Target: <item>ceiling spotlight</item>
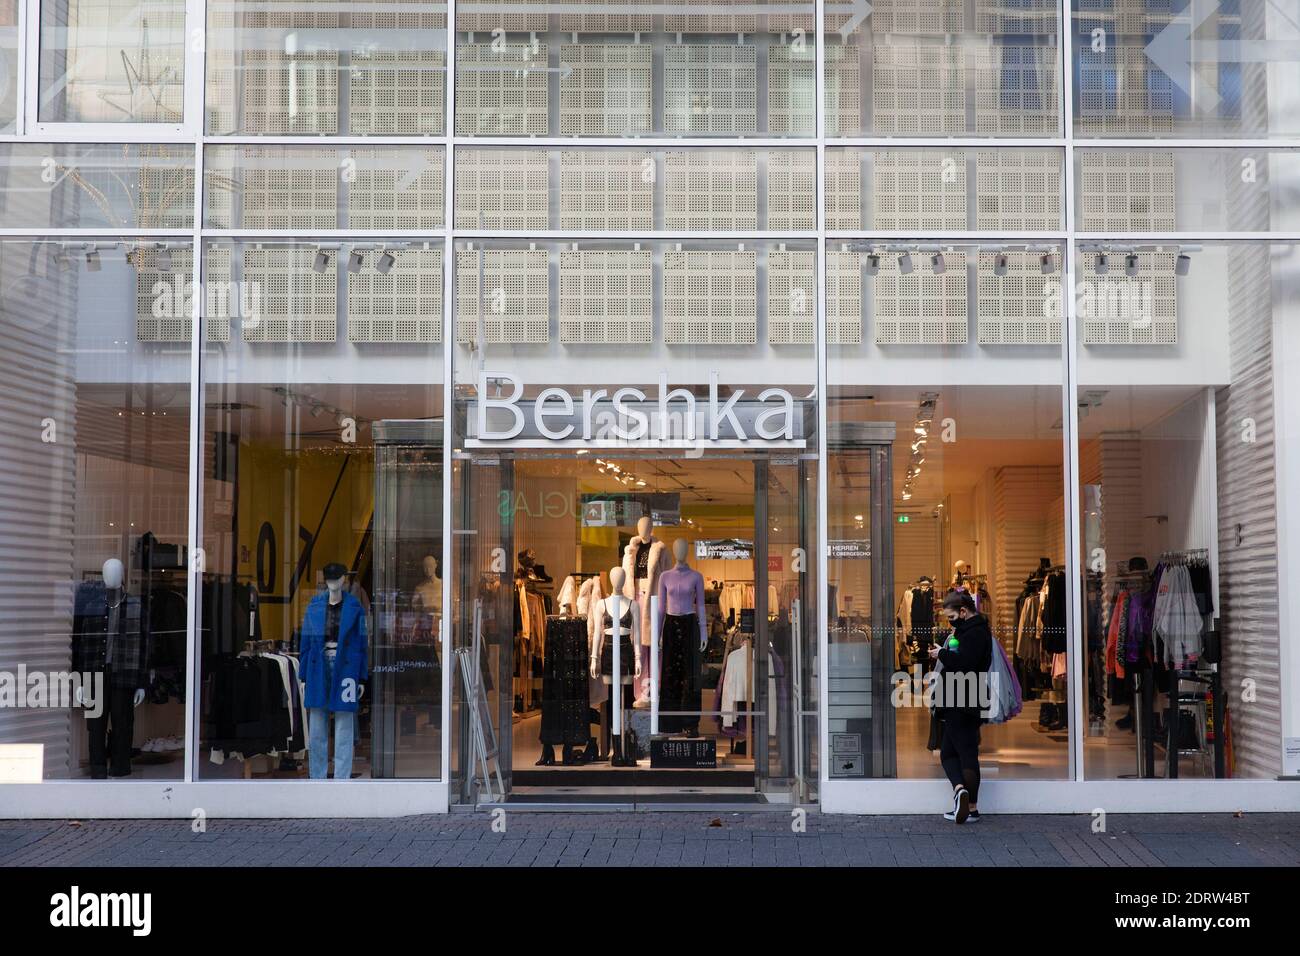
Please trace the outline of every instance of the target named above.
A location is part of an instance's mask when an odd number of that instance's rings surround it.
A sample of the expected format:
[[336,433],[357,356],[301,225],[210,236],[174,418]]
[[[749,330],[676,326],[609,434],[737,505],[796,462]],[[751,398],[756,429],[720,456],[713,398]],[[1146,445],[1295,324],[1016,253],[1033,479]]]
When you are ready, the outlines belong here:
[[876,276],[879,270],[880,258],[878,254],[872,253],[867,256],[866,265],[866,271],[869,276]]
[[312,266],[313,270],[318,273],[325,273],[329,267],[330,261],[328,254],[322,250],[318,250],[315,255]]
[[87,270],[91,272],[99,272],[101,269],[101,263],[98,251],[92,247],[85,254],[85,259]]
[[1134,253],[1129,253],[1125,259],[1125,272],[1127,276],[1134,277],[1138,275],[1138,256]]
[[1108,272],[1109,262],[1109,258],[1107,254],[1103,252],[1097,255],[1094,265],[1094,271],[1096,275],[1106,275]]
[[946,264],[942,253],[937,253],[931,257],[932,272],[937,275],[945,272],[946,268]]
[[913,261],[910,252],[906,252],[898,258],[898,267],[901,274],[911,274],[914,268]]
[[902,500],[910,500],[912,496],[910,491],[904,491],[901,496]]
[[864,520],[864,514],[855,514],[853,517],[854,520],[859,522]]
[[1008,257],[1004,254],[998,254],[994,260],[994,271],[996,276],[1006,276],[1008,269]]
[[171,248],[164,246],[160,248],[157,257],[157,264],[159,269],[164,272],[170,272],[173,266],[173,262]]
[[1185,254],[1179,254],[1176,259],[1175,264],[1175,273],[1179,276],[1187,276],[1189,273],[1191,260],[1189,255]]
[[1049,253],[1043,255],[1040,261],[1042,274],[1047,275],[1052,274],[1055,270],[1054,256]]
[[353,250],[350,254],[348,259],[347,270],[351,273],[358,273],[362,269],[364,262],[363,254],[359,251]]
[[395,264],[395,258],[392,253],[385,251],[380,255],[376,261],[376,269],[382,274],[388,274]]

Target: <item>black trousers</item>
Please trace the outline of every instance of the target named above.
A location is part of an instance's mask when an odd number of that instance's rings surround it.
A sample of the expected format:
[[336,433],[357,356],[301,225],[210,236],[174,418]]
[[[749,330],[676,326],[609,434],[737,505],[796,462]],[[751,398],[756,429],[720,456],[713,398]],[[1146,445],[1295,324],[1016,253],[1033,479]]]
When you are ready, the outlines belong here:
[[971,803],[977,802],[980,777],[978,754],[980,739],[980,722],[977,715],[954,714],[950,712],[944,719],[940,754],[941,764],[950,783],[954,786],[963,785],[969,791]]
[[112,687],[112,673],[104,672],[105,698],[100,716],[86,718],[89,743],[89,755],[91,774],[95,778],[128,776],[131,772],[131,756],[133,737],[134,689]]
[[[701,656],[699,648],[700,633],[699,618],[695,615],[665,615],[662,639],[662,685],[660,691],[660,711],[670,713],[660,716],[659,727],[662,732],[669,733],[694,730],[699,726],[701,705]],[[691,712],[690,716],[678,716],[670,712]]]

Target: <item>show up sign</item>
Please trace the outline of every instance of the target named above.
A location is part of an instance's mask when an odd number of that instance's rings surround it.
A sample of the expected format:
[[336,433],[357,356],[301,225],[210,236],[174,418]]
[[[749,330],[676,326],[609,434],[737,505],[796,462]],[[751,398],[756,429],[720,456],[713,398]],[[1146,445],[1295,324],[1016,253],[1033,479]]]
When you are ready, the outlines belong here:
[[666,371],[659,374],[657,391],[633,387],[546,387],[530,399],[524,399],[525,382],[508,372],[484,371],[479,376],[476,396],[470,399],[466,423],[468,448],[653,448],[676,449],[805,449],[811,431],[805,420],[813,411],[811,400],[796,400],[788,390],[772,387],[759,390],[733,389],[722,399],[718,373],[710,372],[707,396],[696,396],[690,389],[670,387]]

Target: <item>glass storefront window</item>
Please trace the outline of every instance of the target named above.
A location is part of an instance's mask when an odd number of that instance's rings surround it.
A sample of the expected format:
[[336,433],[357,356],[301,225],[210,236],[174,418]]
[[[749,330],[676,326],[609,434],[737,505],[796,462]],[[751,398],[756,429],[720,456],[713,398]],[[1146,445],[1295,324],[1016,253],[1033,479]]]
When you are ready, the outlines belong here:
[[815,121],[814,4],[714,3],[705,11],[681,2],[679,12],[639,11],[631,4],[624,13],[608,4],[593,4],[590,14],[577,5],[559,13],[540,0],[524,0],[492,10],[457,11],[456,134],[463,136],[735,137],[754,136],[813,136]]
[[1076,703],[1075,715],[1086,722],[1085,773],[1089,778],[1272,777],[1280,772],[1279,642],[1277,576],[1278,491],[1275,487],[1274,325],[1291,318],[1299,302],[1296,246],[1239,242],[1135,247],[1109,245],[1083,251],[1078,264],[1080,471],[1085,576],[1086,701]]
[[183,121],[186,46],[186,0],[44,0],[40,4],[40,28],[38,121],[56,123],[152,123],[180,125]]
[[18,103],[19,61],[20,42],[18,16],[18,0],[4,0],[0,5],[0,134],[13,133],[16,129]]
[[0,215],[8,226],[27,228],[146,229],[193,229],[194,153],[192,146],[161,145],[109,145],[0,143]]
[[4,555],[5,640],[0,645],[3,672],[28,698],[0,708],[0,741],[20,745],[14,753],[25,779],[180,779],[183,771],[185,720],[189,434],[189,244],[168,242],[6,240],[0,243],[0,332],[6,344],[0,364],[0,389],[5,397],[0,456],[8,490],[0,510],[0,550]]
[[212,0],[207,5],[205,128],[210,135],[397,136],[440,136],[445,132],[446,60],[446,4],[419,0],[364,0],[340,5],[298,0]]
[[1013,4],[975,3],[973,24],[966,4],[958,0],[918,3],[914,0],[886,0],[863,5],[828,5],[824,35],[826,43],[826,126],[830,136],[928,136],[1052,137],[1061,135],[1060,101],[1059,14],[1055,0],[1033,0]]
[[1252,150],[1225,148],[1172,149],[1132,149],[1076,150],[1076,224],[1081,232],[1101,234],[1207,231],[1252,232],[1293,230],[1300,219],[1300,206],[1295,199],[1300,176],[1300,152],[1288,150]]
[[[453,640],[482,697],[454,697],[454,799],[472,801],[486,792],[471,744],[482,726],[500,743],[503,774],[513,788],[566,786],[565,769],[627,773],[623,786],[657,786],[657,774],[749,799],[804,800],[816,787],[816,591],[812,573],[815,519],[815,259],[812,243],[662,242],[539,243],[496,241],[458,243],[456,258],[455,444],[456,624]],[[624,683],[613,681],[614,619],[625,616]]]
[[382,230],[437,230],[444,221],[444,150],[432,147],[320,147],[259,145],[255,146],[211,146],[205,152],[205,223],[212,228],[311,232],[337,229]]
[[954,591],[968,592],[1019,675],[1025,698],[1024,711],[1009,722],[982,727],[982,765],[999,779],[1068,777],[1067,606],[1062,385],[1061,249],[1058,244],[978,246],[939,242],[930,246],[861,240],[832,244],[827,260],[828,384],[829,702],[831,779],[940,777],[938,726],[927,694],[933,666],[928,650],[953,636],[940,605]]
[[208,330],[203,359],[205,372],[202,620],[199,776],[205,778],[439,778],[441,768],[442,634],[442,243],[331,244],[276,242],[218,242],[204,248]]
[[1206,3],[1145,3],[1140,0],[1072,0],[1075,75],[1074,132],[1079,137],[1139,137],[1238,138],[1295,136],[1300,129],[1300,113],[1296,111],[1294,57],[1286,50],[1300,40],[1300,28],[1294,10],[1262,0],[1212,0]]

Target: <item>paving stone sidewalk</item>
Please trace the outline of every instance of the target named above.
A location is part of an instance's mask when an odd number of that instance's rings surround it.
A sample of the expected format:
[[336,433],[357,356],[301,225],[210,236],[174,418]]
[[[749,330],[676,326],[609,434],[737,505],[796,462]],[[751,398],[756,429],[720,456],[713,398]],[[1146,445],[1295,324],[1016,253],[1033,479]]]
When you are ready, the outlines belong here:
[[1110,815],[1104,832],[1094,833],[1091,815],[987,816],[976,825],[958,827],[935,816],[851,817],[808,812],[805,832],[793,833],[791,817],[783,813],[662,812],[658,813],[565,813],[514,811],[506,817],[506,833],[494,832],[487,813],[376,819],[209,820],[205,833],[192,833],[190,822],[158,820],[0,821],[0,866],[603,866],[1027,866],[1145,867],[1150,866],[1300,866],[1300,814]]

